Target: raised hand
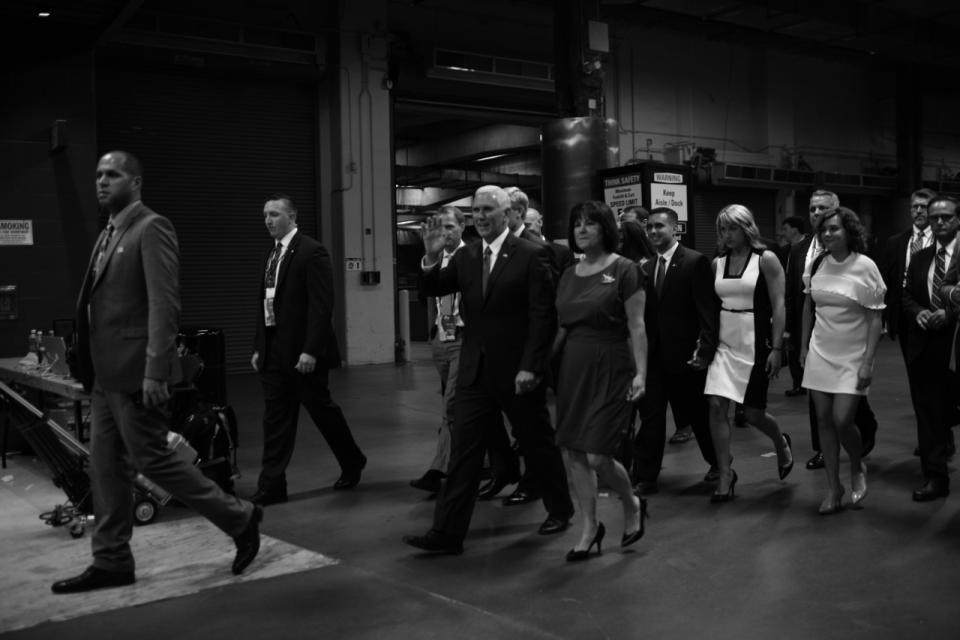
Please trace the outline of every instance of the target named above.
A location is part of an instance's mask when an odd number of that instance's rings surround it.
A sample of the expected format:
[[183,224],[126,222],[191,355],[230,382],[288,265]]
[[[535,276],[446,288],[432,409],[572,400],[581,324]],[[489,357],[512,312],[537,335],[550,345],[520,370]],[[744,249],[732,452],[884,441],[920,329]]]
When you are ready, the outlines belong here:
[[445,232],[439,215],[435,215],[428,218],[421,226],[421,232],[427,259],[430,263],[438,260],[446,242]]

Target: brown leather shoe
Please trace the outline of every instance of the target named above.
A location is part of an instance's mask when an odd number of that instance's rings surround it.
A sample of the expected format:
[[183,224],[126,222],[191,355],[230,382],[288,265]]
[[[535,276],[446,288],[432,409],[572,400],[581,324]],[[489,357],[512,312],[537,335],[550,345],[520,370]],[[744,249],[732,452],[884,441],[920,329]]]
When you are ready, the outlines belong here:
[[133,571],[121,572],[108,571],[91,566],[78,576],[56,582],[52,586],[52,592],[58,594],[79,593],[98,589],[130,585],[135,582],[135,575]]

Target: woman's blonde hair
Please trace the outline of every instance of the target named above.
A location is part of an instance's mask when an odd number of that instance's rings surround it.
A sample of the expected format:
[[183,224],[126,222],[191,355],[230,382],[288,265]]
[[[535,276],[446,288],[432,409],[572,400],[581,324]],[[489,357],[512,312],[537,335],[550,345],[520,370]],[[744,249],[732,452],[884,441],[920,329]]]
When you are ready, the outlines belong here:
[[762,240],[752,212],[746,206],[738,204],[726,205],[718,214],[716,221],[716,227],[718,243],[718,255],[727,255],[730,251],[723,241],[720,231],[721,225],[734,225],[740,227],[744,232],[751,247],[756,250],[763,250],[767,248]]

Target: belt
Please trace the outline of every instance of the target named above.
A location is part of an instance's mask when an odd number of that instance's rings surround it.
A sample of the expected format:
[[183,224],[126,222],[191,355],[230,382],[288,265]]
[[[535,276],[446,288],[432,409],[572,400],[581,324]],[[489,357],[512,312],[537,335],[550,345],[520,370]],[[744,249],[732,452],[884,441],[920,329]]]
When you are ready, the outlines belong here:
[[747,309],[729,309],[721,306],[721,310],[733,313],[754,313],[754,309],[751,308]]

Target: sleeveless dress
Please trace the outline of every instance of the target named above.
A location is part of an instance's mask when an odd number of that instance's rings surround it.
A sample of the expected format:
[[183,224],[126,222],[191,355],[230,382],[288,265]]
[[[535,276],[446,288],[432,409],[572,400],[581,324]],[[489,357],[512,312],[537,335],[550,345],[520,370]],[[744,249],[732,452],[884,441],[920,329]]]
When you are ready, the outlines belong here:
[[858,395],[867,395],[868,389],[857,390],[857,375],[864,358],[868,332],[867,313],[884,309],[886,286],[876,265],[869,257],[853,252],[841,263],[828,254],[821,262],[813,276],[804,275],[805,291],[815,303],[815,319],[805,363],[802,387],[817,391]]
[[633,406],[626,398],[635,370],[624,302],[643,286],[643,274],[635,263],[621,256],[601,272],[588,276],[578,276],[574,268],[566,269],[558,283],[556,303],[560,324],[567,332],[557,376],[557,445],[568,449],[606,455],[616,454],[633,418]]
[[715,279],[715,290],[721,301],[718,350],[708,369],[704,394],[724,397],[746,406],[762,409],[767,405],[768,378],[765,368],[772,345],[772,313],[767,286],[760,265],[762,250],[754,250],[749,254],[742,273],[737,276],[729,272],[729,255],[718,258]]

